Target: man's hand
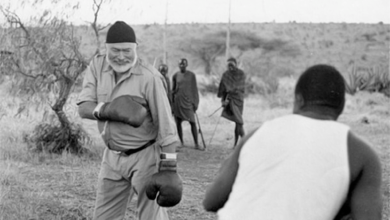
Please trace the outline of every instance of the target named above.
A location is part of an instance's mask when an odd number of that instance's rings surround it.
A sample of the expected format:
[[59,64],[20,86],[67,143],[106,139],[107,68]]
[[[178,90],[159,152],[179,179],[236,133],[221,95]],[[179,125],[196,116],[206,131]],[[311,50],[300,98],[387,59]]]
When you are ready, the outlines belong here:
[[159,164],[159,172],[152,175],[149,181],[146,186],[146,194],[148,198],[152,200],[157,199],[158,204],[163,207],[171,207],[177,205],[181,200],[183,188],[182,183],[180,176],[176,173],[177,167],[176,153],[162,153],[160,156],[161,160]]
[[221,101],[222,107],[226,108],[224,107],[228,106],[229,102],[230,102],[229,99],[226,99]]
[[93,112],[94,116],[99,120],[107,120],[121,122],[128,124],[134,127],[138,127],[142,124],[145,119],[147,115],[147,111],[145,107],[143,107],[139,101],[136,101],[136,97],[133,97],[129,95],[124,95],[114,99],[112,102],[104,103],[99,103]]

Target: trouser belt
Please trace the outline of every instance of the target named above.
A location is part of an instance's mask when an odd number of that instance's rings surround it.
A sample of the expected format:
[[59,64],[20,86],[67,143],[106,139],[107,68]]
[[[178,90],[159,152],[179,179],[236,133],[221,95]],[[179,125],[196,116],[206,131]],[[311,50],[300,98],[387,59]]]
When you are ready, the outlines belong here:
[[152,145],[157,141],[155,140],[150,140],[150,141],[138,148],[134,149],[130,149],[123,151],[114,151],[115,153],[120,154],[126,154],[124,155],[128,156],[135,153],[140,151]]

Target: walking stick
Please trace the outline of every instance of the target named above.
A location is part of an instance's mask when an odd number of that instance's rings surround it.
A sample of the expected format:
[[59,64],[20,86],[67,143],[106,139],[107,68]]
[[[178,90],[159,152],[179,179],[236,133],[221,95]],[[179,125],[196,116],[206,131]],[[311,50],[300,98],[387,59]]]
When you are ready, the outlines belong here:
[[[220,106],[222,107],[217,108],[213,113],[208,116],[209,117],[211,117],[213,115],[219,110],[225,106]],[[227,97],[226,95],[225,100],[229,98],[229,94],[227,94]]]
[[222,108],[224,106],[222,106],[220,107],[213,112],[213,113],[208,116],[209,117],[210,117],[215,114],[218,110]]
[[200,136],[201,134],[202,141],[204,148],[204,150],[206,150],[206,146],[203,134],[201,128],[198,116],[196,112],[195,111],[195,116],[198,124],[199,130]]
[[220,120],[221,116],[218,118],[218,120],[214,130],[211,138],[209,142],[209,147],[211,143],[216,130]]

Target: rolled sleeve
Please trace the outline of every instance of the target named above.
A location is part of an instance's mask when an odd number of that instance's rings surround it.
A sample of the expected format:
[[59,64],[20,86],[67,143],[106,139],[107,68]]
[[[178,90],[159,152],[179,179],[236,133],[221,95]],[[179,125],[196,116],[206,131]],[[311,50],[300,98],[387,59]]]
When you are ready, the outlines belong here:
[[83,81],[82,90],[78,97],[76,104],[78,105],[84,102],[88,101],[97,102],[97,88],[96,90],[97,82],[96,71],[94,65],[95,63],[93,59],[90,64],[86,69],[84,73],[84,77]]
[[147,96],[152,117],[155,126],[158,126],[158,139],[162,147],[178,146],[180,142],[178,138],[174,121],[171,113],[171,109],[168,98],[166,95],[165,90],[163,83],[162,78],[155,76],[150,82],[147,86]]

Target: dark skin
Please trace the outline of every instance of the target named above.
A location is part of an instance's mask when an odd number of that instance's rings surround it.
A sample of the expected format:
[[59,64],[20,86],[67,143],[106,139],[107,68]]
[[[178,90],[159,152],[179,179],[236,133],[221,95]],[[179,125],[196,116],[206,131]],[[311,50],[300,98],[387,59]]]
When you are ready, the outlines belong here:
[[244,136],[245,134],[243,129],[243,125],[236,123],[235,128],[234,132],[235,136],[234,143],[234,148],[237,145],[239,138]]
[[[199,148],[198,139],[198,132],[197,127],[195,122],[189,122],[191,127],[191,130],[195,145],[196,148]],[[179,137],[180,140],[183,145],[184,141],[183,143],[183,137],[182,124],[183,120],[181,118],[175,117],[175,120]],[[181,60],[181,61],[179,64],[180,71],[181,73],[185,73],[186,72],[186,68],[188,64],[186,60]],[[194,111],[196,111],[195,108]]]
[[[195,146],[199,147],[198,142],[197,127],[195,122],[189,122],[191,126],[191,130],[192,134],[195,144]],[[175,117],[175,119],[177,127],[179,137],[182,144],[183,144],[183,136],[182,125],[183,120],[177,117]]]
[[163,65],[162,64],[159,68],[159,72],[165,77],[166,76],[168,71],[168,67]]
[[[245,134],[242,124],[235,123],[234,138],[234,147],[236,147],[238,142],[239,138],[244,136]],[[232,61],[228,61],[228,62],[227,66],[230,71],[236,71],[237,67],[236,63]],[[225,96],[222,100],[222,106],[225,107],[229,104],[229,99],[226,97]]]
[[[338,220],[347,215],[351,217],[355,220],[381,220],[382,215],[381,176],[381,166],[379,158],[370,146],[360,138],[350,131],[347,138],[350,173],[351,182],[347,199],[335,218]],[[207,189],[205,197],[203,201],[203,205],[206,211],[215,212],[222,208],[228,199],[239,168],[238,160],[240,152],[246,141],[253,135],[254,131],[242,139],[244,140],[239,144],[231,155],[222,164],[217,176],[211,185]],[[309,108],[304,107],[303,99],[300,95],[296,95],[293,113],[314,119],[325,120],[331,120],[336,121],[341,113],[333,112],[326,109],[321,109],[321,107]]]

